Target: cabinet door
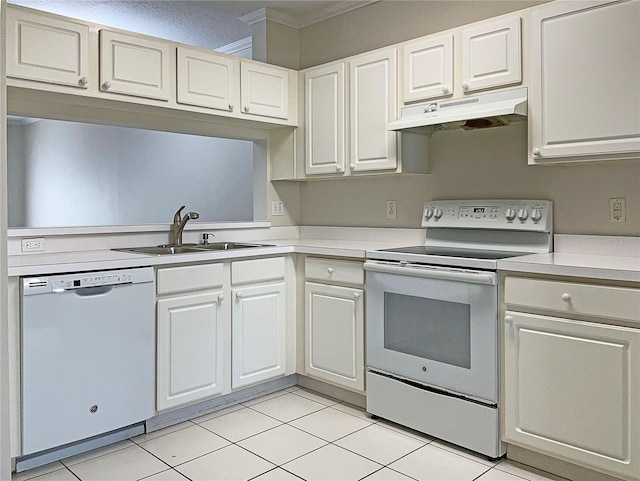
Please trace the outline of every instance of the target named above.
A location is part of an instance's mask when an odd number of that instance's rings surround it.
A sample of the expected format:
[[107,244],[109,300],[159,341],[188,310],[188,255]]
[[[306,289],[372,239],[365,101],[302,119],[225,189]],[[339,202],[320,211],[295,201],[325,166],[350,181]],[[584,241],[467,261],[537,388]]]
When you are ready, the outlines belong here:
[[222,291],[218,291],[161,299],[157,303],[157,409],[160,411],[221,393],[223,382],[223,323],[221,313],[222,299]]
[[247,62],[241,62],[241,90],[242,112],[248,114],[287,119],[288,115],[288,71],[270,66]]
[[505,320],[505,440],[557,457],[563,458],[613,474],[640,479],[640,349],[640,329],[635,329],[506,311]]
[[89,29],[87,25],[45,17],[13,8],[7,8],[6,68],[7,76],[83,88],[87,88],[88,80],[89,60],[88,45]]
[[563,2],[535,11],[532,15],[532,81],[530,89],[530,123],[532,135],[532,157],[534,162],[563,158],[570,161],[582,160],[637,157],[640,152],[640,51],[640,2],[635,0],[628,2]]
[[170,92],[170,79],[169,60],[171,48],[168,42],[137,37],[107,30],[100,30],[100,89],[104,91],[162,100],[168,100]]
[[350,141],[350,149],[351,153],[350,168],[352,172],[392,169],[397,168],[396,143],[396,133],[387,129],[388,123],[396,119],[396,50],[392,49],[353,59],[350,63],[350,100],[351,104]]
[[464,29],[462,33],[463,40],[462,51],[462,88],[466,92],[521,83],[521,21],[520,16],[480,25],[472,28]]
[[233,112],[237,107],[237,90],[239,86],[239,61],[230,57],[180,46],[177,49],[177,103],[206,107]]
[[306,372],[311,376],[359,391],[364,391],[364,309],[363,290],[307,282],[305,286],[306,309],[305,318],[305,339],[306,345],[305,354]]
[[285,283],[272,284],[237,288],[232,290],[233,299],[232,318],[232,388],[237,388],[283,375],[286,367],[286,322]]
[[407,44],[403,49],[403,99],[404,103],[453,95],[453,35],[446,35]]
[[337,173],[344,173],[345,167],[345,63],[339,63],[334,65],[319,68],[305,73],[306,101],[306,164],[305,171],[306,175]]

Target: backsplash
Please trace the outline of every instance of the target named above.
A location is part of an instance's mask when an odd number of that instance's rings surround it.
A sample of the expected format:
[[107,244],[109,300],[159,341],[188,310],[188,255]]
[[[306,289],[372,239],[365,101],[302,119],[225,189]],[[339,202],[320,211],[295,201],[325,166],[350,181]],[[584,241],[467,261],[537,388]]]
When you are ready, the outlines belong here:
[[[555,233],[564,234],[589,234],[619,236],[640,236],[640,163],[628,162],[617,162],[547,166],[527,166],[527,125],[514,126],[470,132],[438,132],[429,139],[430,175],[310,182],[301,185],[301,225],[322,225],[419,228],[424,201],[438,199],[473,199],[512,198],[547,199],[554,202]],[[623,223],[612,223],[609,219],[609,198],[626,198],[627,220]],[[397,220],[386,219],[386,200],[397,200]]]

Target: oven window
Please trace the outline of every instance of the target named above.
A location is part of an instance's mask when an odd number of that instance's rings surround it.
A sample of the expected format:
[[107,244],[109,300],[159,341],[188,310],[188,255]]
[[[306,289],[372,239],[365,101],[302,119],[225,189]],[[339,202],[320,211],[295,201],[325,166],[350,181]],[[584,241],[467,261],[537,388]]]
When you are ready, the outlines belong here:
[[384,348],[469,369],[471,365],[471,336],[470,305],[434,299],[391,293],[386,292],[384,296]]

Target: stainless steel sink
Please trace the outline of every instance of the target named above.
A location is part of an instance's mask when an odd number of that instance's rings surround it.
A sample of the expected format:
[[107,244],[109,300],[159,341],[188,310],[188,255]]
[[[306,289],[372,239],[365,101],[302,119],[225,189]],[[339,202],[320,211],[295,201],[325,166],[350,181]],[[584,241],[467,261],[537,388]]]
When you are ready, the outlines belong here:
[[204,251],[193,246],[177,245],[162,245],[160,246],[142,247],[113,249],[113,250],[126,252],[139,253],[153,255],[166,255],[188,253],[200,253]]
[[197,245],[197,249],[210,250],[227,250],[247,248],[264,247],[271,246],[266,244],[245,243],[225,242],[216,242],[218,243],[201,244]]
[[188,244],[176,245],[168,244],[157,246],[144,247],[126,248],[117,248],[112,250],[125,252],[138,253],[152,255],[168,255],[188,253],[203,253],[208,251],[229,250],[246,248],[267,247],[272,245],[265,244],[245,243],[222,242],[217,243],[203,244]]

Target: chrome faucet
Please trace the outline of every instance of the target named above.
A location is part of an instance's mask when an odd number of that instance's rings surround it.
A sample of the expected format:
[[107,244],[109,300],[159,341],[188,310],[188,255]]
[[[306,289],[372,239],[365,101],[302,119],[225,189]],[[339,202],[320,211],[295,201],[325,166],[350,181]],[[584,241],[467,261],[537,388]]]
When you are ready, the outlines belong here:
[[192,219],[198,219],[200,215],[196,212],[190,212],[186,214],[182,218],[181,213],[185,207],[183,204],[174,215],[173,223],[171,229],[171,244],[176,245],[182,245],[182,236],[184,228],[187,222]]

